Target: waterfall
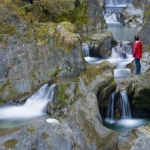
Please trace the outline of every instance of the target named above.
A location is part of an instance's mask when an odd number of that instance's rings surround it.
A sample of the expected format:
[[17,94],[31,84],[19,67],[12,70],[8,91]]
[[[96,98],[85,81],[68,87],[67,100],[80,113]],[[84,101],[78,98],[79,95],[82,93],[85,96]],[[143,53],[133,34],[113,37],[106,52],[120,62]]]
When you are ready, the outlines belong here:
[[107,6],[115,6],[122,5],[126,5],[130,3],[131,3],[132,0],[104,0],[104,2],[106,5]]
[[122,112],[122,118],[129,119],[131,118],[130,106],[129,105],[128,96],[126,90],[122,90],[120,93],[121,95],[120,101]]
[[84,58],[85,57],[89,57],[89,49],[88,44],[84,43],[82,43],[82,49]]
[[122,23],[122,16],[120,10],[121,10],[126,7],[127,4],[131,3],[132,0],[104,0],[105,6],[106,6],[106,10],[104,12],[104,17],[106,21],[107,24],[111,23],[115,23],[120,24],[121,21]]
[[12,119],[10,120],[19,119],[24,119],[28,118],[37,117],[46,114],[46,108],[47,104],[52,102],[54,94],[56,87],[56,85],[54,84],[50,85],[46,84],[43,86],[36,92],[30,97],[26,100],[25,104],[18,106],[8,106],[0,108],[0,120],[7,119]]
[[128,96],[126,90],[121,90],[123,91],[118,91],[111,94],[109,104],[108,102],[107,113],[107,118],[110,118],[108,119],[113,120],[114,118],[118,118],[119,116],[119,118],[130,119],[131,117],[130,108],[128,100]]
[[111,118],[109,119],[113,120],[114,110],[114,94],[116,93],[112,93],[110,102],[109,103],[107,109],[107,118]]
[[111,58],[120,58],[124,59],[129,58],[132,53],[132,46],[128,44],[124,43],[120,41],[119,41],[117,46],[113,47],[112,50],[111,54]]

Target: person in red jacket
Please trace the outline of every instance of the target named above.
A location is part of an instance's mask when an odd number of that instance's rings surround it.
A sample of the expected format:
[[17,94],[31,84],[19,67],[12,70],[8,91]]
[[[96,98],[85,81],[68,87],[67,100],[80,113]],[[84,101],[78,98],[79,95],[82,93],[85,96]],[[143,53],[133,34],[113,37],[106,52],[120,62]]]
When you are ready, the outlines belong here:
[[137,75],[141,73],[141,67],[140,60],[142,56],[142,43],[139,39],[139,37],[137,34],[135,37],[135,41],[133,47],[133,54],[132,54],[135,59],[136,71],[136,73]]

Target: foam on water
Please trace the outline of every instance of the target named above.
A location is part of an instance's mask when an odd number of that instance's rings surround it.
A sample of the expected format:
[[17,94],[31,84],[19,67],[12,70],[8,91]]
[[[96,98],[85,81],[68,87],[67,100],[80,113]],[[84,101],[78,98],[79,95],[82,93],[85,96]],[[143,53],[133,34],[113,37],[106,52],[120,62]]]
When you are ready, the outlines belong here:
[[38,117],[44,115],[46,115],[46,108],[47,104],[52,102],[56,85],[54,84],[50,86],[47,84],[43,86],[37,91],[37,92],[27,99],[25,104],[18,106],[9,106],[1,107],[0,110],[0,120],[4,120],[11,119],[9,120],[24,119],[28,119],[34,117]]

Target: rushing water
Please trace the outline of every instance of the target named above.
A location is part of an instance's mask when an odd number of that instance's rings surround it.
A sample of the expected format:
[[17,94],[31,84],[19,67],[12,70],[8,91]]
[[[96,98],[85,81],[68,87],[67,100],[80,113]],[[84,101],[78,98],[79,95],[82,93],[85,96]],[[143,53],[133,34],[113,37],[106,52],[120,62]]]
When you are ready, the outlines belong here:
[[46,110],[47,104],[52,102],[56,86],[57,85],[53,84],[50,86],[47,84],[46,84],[39,89],[39,90],[26,100],[25,104],[16,106],[5,106],[0,108],[0,128],[11,128],[17,126],[24,125],[33,122],[37,119],[44,119],[48,117]]
[[[108,28],[106,29],[95,31],[98,33],[103,33],[109,31],[112,33],[116,41],[120,42],[121,41],[125,45],[127,45],[133,41],[135,35],[140,31],[141,27],[128,27],[121,24],[118,20],[118,16],[115,15],[119,15],[118,11],[119,9],[123,9],[124,5],[131,2],[131,0],[125,0],[121,1],[113,0],[107,0],[106,3],[106,11],[104,15]],[[137,118],[132,118],[132,117],[129,110],[131,109],[129,107],[127,93],[124,91],[121,92],[122,98],[123,99],[125,100],[121,104],[123,117],[119,118],[113,118],[113,113],[115,108],[111,105],[114,105],[114,98],[112,93],[112,95],[113,99],[110,104],[109,117],[104,118],[103,121],[104,126],[117,131],[123,131],[138,127],[145,125],[150,119],[145,117],[141,118],[135,117]],[[126,58],[120,57],[120,55],[119,54],[115,52],[114,47],[112,50],[111,57],[104,59],[93,57],[85,57],[85,60],[91,64],[96,64],[101,63],[101,62],[106,60],[113,64],[115,66],[114,73],[114,77],[116,81],[121,78],[125,78],[131,75],[131,70],[126,66],[133,60],[132,53],[132,49],[131,47],[126,51],[128,51],[126,54]],[[90,32],[89,32],[82,35],[81,34],[82,39],[86,41],[88,36],[89,37],[94,33]],[[117,7],[112,7],[112,6],[116,6]]]
[[82,43],[82,49],[84,58],[85,57],[89,57],[90,56],[89,53],[89,49],[88,44],[84,43]]
[[133,0],[104,0],[104,1],[107,7],[108,6],[121,6],[119,5],[124,6],[125,6],[131,2]]

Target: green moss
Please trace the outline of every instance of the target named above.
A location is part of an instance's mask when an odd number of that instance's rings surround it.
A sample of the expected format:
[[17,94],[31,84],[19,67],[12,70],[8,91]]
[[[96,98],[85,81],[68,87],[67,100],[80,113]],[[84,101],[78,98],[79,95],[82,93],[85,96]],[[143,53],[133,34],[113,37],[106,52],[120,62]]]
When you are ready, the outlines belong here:
[[10,87],[10,81],[8,80],[4,85],[3,83],[2,87],[0,87],[0,93],[2,93],[7,89],[5,88]]
[[85,2],[81,2],[83,3],[79,3],[81,4],[79,5],[75,8],[74,13],[75,22],[72,23],[79,24],[87,24],[88,22],[88,17],[86,15],[87,7],[87,3]]
[[52,73],[51,78],[57,77],[56,76],[56,74],[57,76],[60,71],[59,66],[57,66],[55,71]]
[[7,149],[14,149],[16,144],[17,144],[17,140],[15,139],[11,139],[9,140],[8,140],[2,144],[1,145],[5,147]]
[[11,35],[16,32],[16,27],[12,25],[5,23],[3,25],[2,23],[0,30],[0,34],[7,34]]
[[55,96],[56,102],[57,100],[56,104],[57,102],[63,107],[65,104],[65,102],[67,98],[66,91],[68,89],[68,85],[66,84],[59,84],[56,91]]
[[73,9],[71,11],[56,15],[55,17],[54,15],[52,21],[57,22],[57,23],[60,22],[68,21],[72,23],[79,24],[87,24],[88,22],[88,17],[86,15],[87,7],[87,3],[85,2],[81,2],[78,6],[74,7],[76,6],[72,7]]
[[144,21],[148,18],[150,17],[150,5],[147,9],[147,11],[144,15]]
[[28,127],[27,132],[31,132],[29,133],[33,134],[35,130],[34,128],[29,128]]
[[51,136],[46,133],[46,132],[42,132],[42,139],[45,140]]
[[[56,26],[55,28],[56,24],[51,22],[50,23],[40,24],[35,25],[35,27],[33,31],[34,37],[37,42],[38,45],[48,44],[50,40],[50,37],[57,36],[56,34],[55,36],[55,30]],[[30,32],[29,35],[30,37]]]

